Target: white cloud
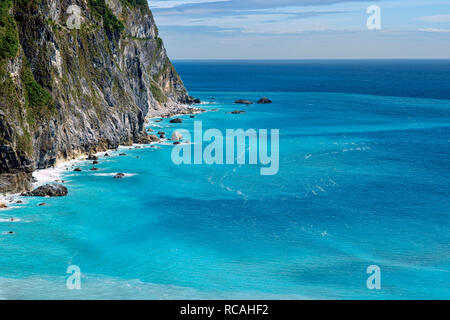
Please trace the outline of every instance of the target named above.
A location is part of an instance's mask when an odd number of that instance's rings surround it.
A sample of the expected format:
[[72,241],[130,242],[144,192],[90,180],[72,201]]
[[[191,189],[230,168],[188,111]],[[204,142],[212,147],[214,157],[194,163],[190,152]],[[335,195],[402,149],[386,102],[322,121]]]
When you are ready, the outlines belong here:
[[420,29],[418,30],[424,32],[439,33],[450,33],[450,29],[446,29],[430,28],[426,28],[424,29]]
[[436,23],[445,22],[450,22],[450,14],[443,14],[441,15],[436,15],[419,17],[417,20],[428,22]]

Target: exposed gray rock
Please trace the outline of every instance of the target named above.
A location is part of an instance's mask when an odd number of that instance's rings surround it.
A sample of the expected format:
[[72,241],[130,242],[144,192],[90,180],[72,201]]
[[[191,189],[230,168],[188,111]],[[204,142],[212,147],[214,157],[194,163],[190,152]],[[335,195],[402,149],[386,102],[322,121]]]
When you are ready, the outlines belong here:
[[33,191],[22,193],[22,196],[31,197],[29,196],[42,197],[60,197],[68,195],[68,191],[66,187],[62,185],[58,184],[46,184],[44,185],[39,187],[33,190]]

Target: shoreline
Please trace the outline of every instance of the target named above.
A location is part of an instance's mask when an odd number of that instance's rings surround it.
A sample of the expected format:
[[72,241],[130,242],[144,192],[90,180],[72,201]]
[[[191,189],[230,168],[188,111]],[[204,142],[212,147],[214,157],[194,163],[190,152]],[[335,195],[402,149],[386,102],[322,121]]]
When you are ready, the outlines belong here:
[[[48,183],[57,183],[64,184],[62,181],[62,174],[65,172],[69,172],[77,165],[90,160],[86,160],[90,153],[81,153],[69,159],[56,159],[55,163],[52,167],[44,169],[40,169],[33,171],[32,175],[33,179],[32,186],[32,190]],[[180,113],[174,113],[170,112],[165,114],[158,115],[154,114],[146,117],[144,125],[145,130],[145,134],[149,134],[146,129],[150,127],[158,128],[158,124],[150,121],[153,119],[166,119],[197,114],[201,114],[208,111],[204,109],[189,106],[185,105],[181,105],[181,108],[177,112],[182,110],[188,112]],[[13,206],[19,200],[23,198],[20,193],[0,193],[0,204],[4,204],[8,207],[0,209],[0,212],[13,210],[19,208]],[[97,156],[101,156],[108,152],[113,157],[114,157],[113,153],[121,149],[126,149],[134,147],[153,146],[158,144],[165,145],[169,145],[165,142],[169,139],[160,139],[160,141],[146,144],[134,143],[131,145],[120,145],[114,149],[108,149],[90,154]]]

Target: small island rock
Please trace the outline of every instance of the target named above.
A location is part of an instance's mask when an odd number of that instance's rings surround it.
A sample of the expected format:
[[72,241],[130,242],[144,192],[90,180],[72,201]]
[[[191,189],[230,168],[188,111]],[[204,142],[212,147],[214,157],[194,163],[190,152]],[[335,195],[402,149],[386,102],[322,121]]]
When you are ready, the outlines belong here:
[[236,104],[243,104],[250,105],[254,103],[248,100],[242,99],[238,99],[240,100],[236,100],[235,103]]
[[39,197],[60,197],[65,196],[68,194],[68,190],[65,186],[58,184],[47,184],[37,188],[30,192],[28,192],[22,193],[22,196],[28,197],[32,196]]
[[263,98],[262,98],[256,103],[261,104],[271,104],[272,102],[272,101],[265,97]]
[[174,123],[175,125],[175,123],[179,124],[183,122],[184,121],[180,118],[177,118],[170,120],[170,123]]

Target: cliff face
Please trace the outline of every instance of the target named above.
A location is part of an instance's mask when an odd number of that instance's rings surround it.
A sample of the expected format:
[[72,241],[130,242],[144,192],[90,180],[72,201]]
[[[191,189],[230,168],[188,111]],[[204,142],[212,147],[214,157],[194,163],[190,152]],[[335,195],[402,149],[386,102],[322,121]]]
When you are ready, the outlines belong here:
[[[16,192],[28,189],[32,170],[50,167],[58,160],[70,158],[79,154],[113,148],[119,145],[145,141],[144,120],[147,115],[165,115],[177,112],[181,104],[189,101],[185,87],[168,58],[146,0],[0,0],[0,191]],[[72,5],[77,5],[81,10],[81,24],[79,29],[73,29],[73,11],[67,9]]]

